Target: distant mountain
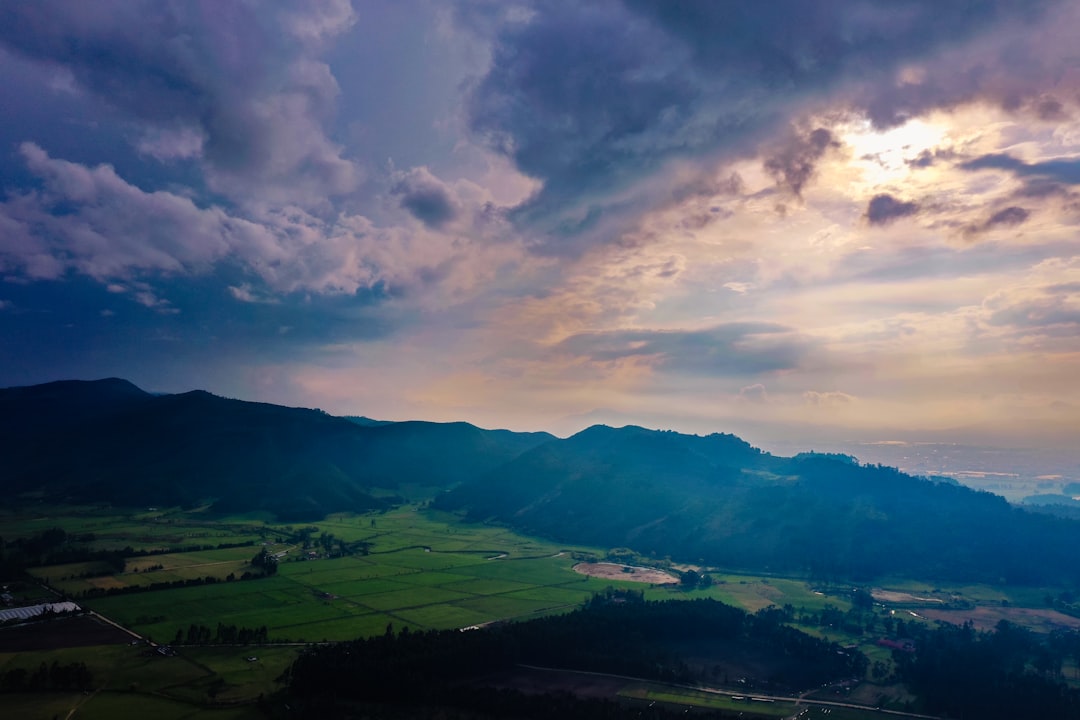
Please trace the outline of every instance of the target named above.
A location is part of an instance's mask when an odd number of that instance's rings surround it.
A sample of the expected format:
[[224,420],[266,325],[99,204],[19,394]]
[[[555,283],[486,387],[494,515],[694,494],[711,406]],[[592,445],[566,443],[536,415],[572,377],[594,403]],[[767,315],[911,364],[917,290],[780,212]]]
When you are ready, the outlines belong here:
[[821,578],[870,578],[891,574],[931,578],[1028,584],[1080,581],[1073,548],[1080,546],[1080,523],[1024,512],[995,495],[907,475],[888,467],[858,465],[851,457],[814,454],[785,458],[764,453],[731,435],[694,436],[629,427],[595,426],[565,440],[554,440],[532,449],[486,475],[452,489],[435,499],[436,508],[464,512],[470,520],[496,520],[521,530],[559,540],[608,547],[628,547],[645,554],[754,570],[807,571]]
[[330,512],[385,507],[404,486],[446,487],[487,472],[552,437],[546,434],[483,430],[464,423],[394,423],[365,426],[318,411],[226,399],[201,391],[172,395],[152,395],[121,379],[68,381],[0,390],[0,489],[11,499],[28,493],[44,498],[129,505],[192,505],[210,500],[222,512],[267,510],[284,519],[315,519]]

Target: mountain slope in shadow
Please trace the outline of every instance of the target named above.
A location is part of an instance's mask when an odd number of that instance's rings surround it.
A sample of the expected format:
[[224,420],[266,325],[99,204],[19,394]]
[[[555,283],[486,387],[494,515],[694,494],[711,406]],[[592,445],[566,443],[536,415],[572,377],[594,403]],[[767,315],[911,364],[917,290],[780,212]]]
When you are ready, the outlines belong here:
[[193,505],[209,501],[218,512],[270,511],[283,520],[314,519],[336,511],[357,511],[388,506],[397,490],[407,485],[444,488],[484,473],[553,436],[547,434],[484,430],[465,423],[393,423],[365,426],[318,411],[227,399],[201,391],[170,395],[152,395],[121,379],[70,381],[0,391],[0,452],[6,460],[0,483],[7,494],[34,493],[48,499],[128,505]]

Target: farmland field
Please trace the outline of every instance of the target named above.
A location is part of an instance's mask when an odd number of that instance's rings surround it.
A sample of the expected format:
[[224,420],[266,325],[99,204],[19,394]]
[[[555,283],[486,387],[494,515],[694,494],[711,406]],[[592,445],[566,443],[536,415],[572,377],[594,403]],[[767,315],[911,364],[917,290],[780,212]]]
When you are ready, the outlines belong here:
[[[52,627],[90,628],[84,643],[68,632],[43,633],[28,645],[20,634],[27,628],[0,629],[0,651],[5,632],[11,641],[0,656],[0,668],[36,668],[43,662],[85,662],[93,673],[98,691],[90,695],[55,692],[0,697],[2,714],[27,718],[61,716],[78,706],[77,717],[204,717],[225,720],[257,717],[254,700],[276,691],[276,679],[305,644],[381,634],[389,627],[414,630],[460,628],[568,611],[607,586],[641,589],[647,599],[712,598],[752,611],[786,604],[805,614],[851,611],[850,588],[818,589],[799,578],[767,577],[709,570],[711,586],[691,589],[585,576],[572,569],[583,559],[602,557],[605,550],[569,546],[514,534],[501,527],[461,523],[457,517],[409,507],[363,515],[337,515],[301,528],[250,517],[211,519],[196,511],[161,510],[125,514],[114,509],[51,508],[32,513],[0,512],[0,537],[18,539],[61,526],[89,552],[129,549],[122,570],[96,558],[32,568],[33,577],[156,644],[186,640],[192,626],[205,626],[213,638],[207,643],[179,646],[177,657],[161,657],[145,644],[131,645],[128,635],[88,626],[89,619],[52,621]],[[982,585],[942,590],[900,580],[890,584],[884,598],[929,597],[1000,605],[1022,599]],[[748,710],[725,697],[656,686],[629,691],[626,696],[668,703]],[[875,636],[848,632],[836,626],[802,627],[812,634],[859,646],[872,659],[889,665],[889,652],[874,645]],[[265,631],[267,645],[215,645],[219,625]],[[55,599],[55,595],[29,582],[7,587],[21,602]],[[278,557],[276,572],[266,576],[251,563],[262,552]],[[857,711],[836,708],[831,717],[866,717]],[[768,714],[789,707],[759,705],[751,712]],[[910,615],[898,600],[896,614]]]

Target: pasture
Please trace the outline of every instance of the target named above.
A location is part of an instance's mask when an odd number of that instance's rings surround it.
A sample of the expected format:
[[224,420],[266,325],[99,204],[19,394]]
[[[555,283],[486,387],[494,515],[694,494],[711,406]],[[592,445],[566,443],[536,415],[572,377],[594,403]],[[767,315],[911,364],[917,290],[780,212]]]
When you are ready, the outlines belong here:
[[[460,627],[569,609],[609,584],[572,572],[573,560],[561,547],[488,527],[463,527],[407,509],[391,513],[354,517],[337,516],[317,525],[320,533],[329,533],[346,542],[370,542],[370,553],[333,558],[308,559],[304,548],[290,548],[272,577],[85,599],[85,605],[159,642],[167,642],[191,623],[214,627],[218,622],[253,628],[265,625],[273,642],[306,642],[343,639],[383,632],[388,627],[418,629]],[[107,579],[128,585],[214,573],[221,578],[227,570],[237,576],[255,551],[251,547],[226,550],[151,556],[128,562],[136,568],[162,564],[163,570],[119,573]],[[63,575],[59,568],[39,568],[42,577]],[[100,577],[78,582],[101,581]]]
[[[71,648],[63,642],[0,655],[0,667],[36,667],[41,663],[83,661],[92,669],[98,691],[89,695],[66,693],[3,696],[0,711],[20,717],[53,717],[78,706],[77,717],[204,717],[231,720],[258,716],[251,702],[276,690],[275,680],[304,644],[375,635],[387,631],[459,628],[568,611],[607,586],[642,589],[647,599],[710,597],[752,612],[771,605],[790,605],[800,611],[819,613],[828,605],[844,613],[851,608],[849,587],[817,591],[803,579],[759,576],[710,570],[711,586],[692,589],[637,583],[629,573],[626,580],[593,578],[572,570],[583,556],[603,556],[603,549],[575,547],[522,536],[496,526],[463,524],[457,517],[407,506],[389,512],[336,516],[299,528],[249,516],[212,518],[199,511],[162,510],[129,512],[106,508],[44,508],[36,512],[0,510],[0,538],[26,537],[60,526],[86,549],[151,551],[126,557],[122,573],[100,560],[90,560],[33,568],[31,574],[85,606],[158,643],[170,643],[194,624],[215,630],[219,624],[255,629],[266,627],[269,646],[179,646],[177,657],[159,657],[143,645],[118,644]],[[667,687],[638,688],[626,696],[649,701],[723,708],[768,715],[793,709],[756,702],[752,708],[726,697]],[[941,589],[899,580],[887,584],[894,593],[1004,606],[1011,600],[1034,601],[1008,590],[978,586]],[[806,632],[857,645],[873,659],[889,663],[889,652],[873,645],[875,636],[853,636],[833,628],[801,627]],[[274,575],[242,580],[244,572],[260,574],[250,561],[262,549],[281,557]],[[208,579],[213,583],[140,591],[140,585]],[[830,717],[870,717],[861,711],[833,708]],[[51,593],[27,585],[21,590],[52,599]],[[328,548],[348,548],[343,556],[327,557]],[[896,613],[907,615],[904,603],[898,602]],[[123,590],[121,594],[101,595],[110,588]]]

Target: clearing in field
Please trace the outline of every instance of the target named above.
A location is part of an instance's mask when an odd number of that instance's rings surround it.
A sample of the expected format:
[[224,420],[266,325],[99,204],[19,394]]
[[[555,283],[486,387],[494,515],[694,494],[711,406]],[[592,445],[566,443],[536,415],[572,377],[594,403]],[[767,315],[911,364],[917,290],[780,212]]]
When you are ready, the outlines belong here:
[[660,569],[601,562],[585,562],[576,564],[573,568],[576,572],[593,577],[611,580],[618,580],[658,585],[679,584],[679,579],[670,573]]

